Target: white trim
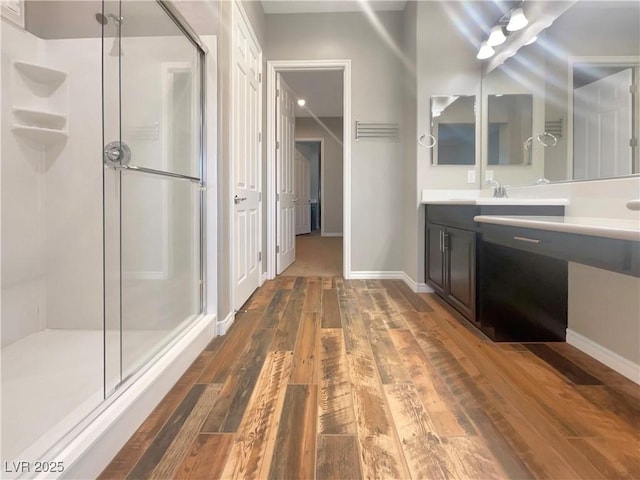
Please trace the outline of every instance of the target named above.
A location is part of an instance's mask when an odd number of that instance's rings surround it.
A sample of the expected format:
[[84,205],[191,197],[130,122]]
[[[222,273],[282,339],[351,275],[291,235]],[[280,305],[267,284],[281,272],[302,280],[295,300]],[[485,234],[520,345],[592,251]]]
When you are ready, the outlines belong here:
[[640,366],[588,338],[569,329],[566,329],[566,342],[599,361],[634,382],[640,385]]
[[415,281],[404,271],[402,279],[405,283],[413,292],[418,293],[432,293],[435,291],[425,283],[419,283]]
[[351,279],[351,140],[351,59],[341,60],[306,60],[272,61],[267,62],[267,187],[266,195],[267,207],[267,250],[266,254],[267,268],[267,277],[272,280],[276,275],[276,226],[275,222],[276,204],[275,200],[276,188],[275,151],[276,132],[274,123],[276,100],[276,73],[284,71],[302,71],[339,70],[343,71],[343,209],[343,275],[345,279]]
[[[210,315],[201,318],[174,343],[161,353],[153,364],[138,377],[134,377],[117,398],[95,417],[89,420],[53,458],[46,458],[52,462],[61,462],[65,465],[64,478],[96,478],[177,381],[213,338],[216,316]],[[43,473],[32,478],[52,478],[51,474]]]
[[332,233],[334,232],[321,232],[321,236],[324,237],[342,237],[344,236],[343,233],[337,233],[339,232]]
[[268,273],[264,272],[261,274],[260,285],[261,287],[268,279],[267,274]]
[[365,280],[370,279],[395,280],[404,280],[404,272],[398,271],[351,271],[350,274],[350,279],[361,279]]
[[[574,144],[574,134],[573,125],[574,117],[573,113],[574,105],[574,84],[573,80],[575,64],[604,64],[637,66],[640,61],[640,56],[569,56],[567,64],[568,68],[567,72],[567,91],[568,95],[567,108],[567,178],[573,179],[574,167],[574,154],[573,150]],[[589,179],[579,179],[583,181]]]
[[233,323],[235,318],[235,314],[233,310],[232,310],[225,319],[217,323],[216,328],[216,335],[218,336],[225,335],[230,327]]

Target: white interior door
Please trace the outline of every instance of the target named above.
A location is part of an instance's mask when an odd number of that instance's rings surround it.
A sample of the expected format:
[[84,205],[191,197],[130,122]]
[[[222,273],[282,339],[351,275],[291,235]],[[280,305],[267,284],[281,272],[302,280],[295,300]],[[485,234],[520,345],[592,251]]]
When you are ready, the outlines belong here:
[[233,299],[234,309],[238,310],[259,286],[260,276],[259,250],[261,244],[260,221],[260,143],[259,139],[260,113],[260,97],[259,78],[261,66],[261,53],[248,24],[238,4],[234,2],[233,12],[232,77],[232,105],[231,150],[233,174],[233,240],[233,273],[234,284]]
[[[574,179],[580,179],[617,176],[632,174],[632,148],[630,142],[632,135],[632,97],[630,91],[632,80],[632,69],[629,68],[581,87],[574,89]],[[601,155],[606,151],[606,156]]]
[[276,205],[277,243],[276,247],[277,261],[277,274],[281,273],[295,261],[295,205],[294,201],[295,193],[294,177],[295,127],[294,96],[293,92],[278,73],[276,78],[277,88],[276,127],[277,143],[276,165],[277,173],[277,192]]
[[310,193],[311,182],[310,169],[310,160],[296,148],[295,153],[295,184],[294,188],[295,194],[294,200],[295,208],[295,235],[311,233],[311,216]]

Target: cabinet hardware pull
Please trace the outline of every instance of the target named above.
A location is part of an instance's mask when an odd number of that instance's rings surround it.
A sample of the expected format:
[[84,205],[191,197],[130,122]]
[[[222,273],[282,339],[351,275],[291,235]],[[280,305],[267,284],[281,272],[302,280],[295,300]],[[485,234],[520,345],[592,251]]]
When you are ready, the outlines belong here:
[[541,242],[540,241],[539,239],[533,239],[525,237],[515,236],[514,235],[513,239],[519,241],[520,241],[537,244]]
[[443,252],[443,233],[444,233],[441,229],[439,232],[439,251]]
[[448,249],[448,240],[449,236],[447,233],[443,232],[443,251],[447,251]]

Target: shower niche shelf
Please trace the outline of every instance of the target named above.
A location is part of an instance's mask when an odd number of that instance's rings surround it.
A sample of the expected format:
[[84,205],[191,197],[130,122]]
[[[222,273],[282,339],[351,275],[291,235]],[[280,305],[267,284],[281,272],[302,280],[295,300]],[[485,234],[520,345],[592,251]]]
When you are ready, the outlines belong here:
[[12,131],[16,134],[34,143],[45,147],[50,146],[63,141],[68,138],[67,132],[62,130],[14,124],[12,127]]
[[14,107],[13,111],[16,119],[22,126],[37,127],[48,129],[60,130],[64,128],[68,117],[64,114],[20,107]]
[[63,71],[49,67],[37,64],[21,61],[14,61],[13,66],[25,76],[31,80],[38,83],[49,85],[54,88],[62,84],[67,77],[67,73]]
[[13,106],[12,132],[37,147],[45,149],[63,142],[68,138],[68,114],[59,111],[61,107],[67,104],[68,98],[68,89],[66,83],[68,76],[67,72],[51,67],[25,61],[15,60],[12,65],[17,73],[14,77],[14,85],[16,102]]

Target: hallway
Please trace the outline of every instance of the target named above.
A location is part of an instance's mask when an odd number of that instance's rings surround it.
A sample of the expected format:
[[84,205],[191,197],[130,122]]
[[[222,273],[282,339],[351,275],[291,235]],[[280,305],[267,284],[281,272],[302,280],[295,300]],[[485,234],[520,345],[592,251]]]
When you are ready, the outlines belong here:
[[314,276],[325,277],[342,276],[343,262],[343,237],[321,236],[318,229],[309,234],[301,235],[296,236],[296,261],[282,273],[282,275],[307,277]]
[[184,479],[244,478],[300,479],[417,478],[640,478],[636,449],[639,441],[639,387],[565,343],[533,344],[494,344],[460,321],[434,295],[416,295],[401,281],[348,281],[338,277],[307,278],[284,276],[268,282],[251,297],[226,336],[214,339],[99,477],[103,479],[141,478]]

